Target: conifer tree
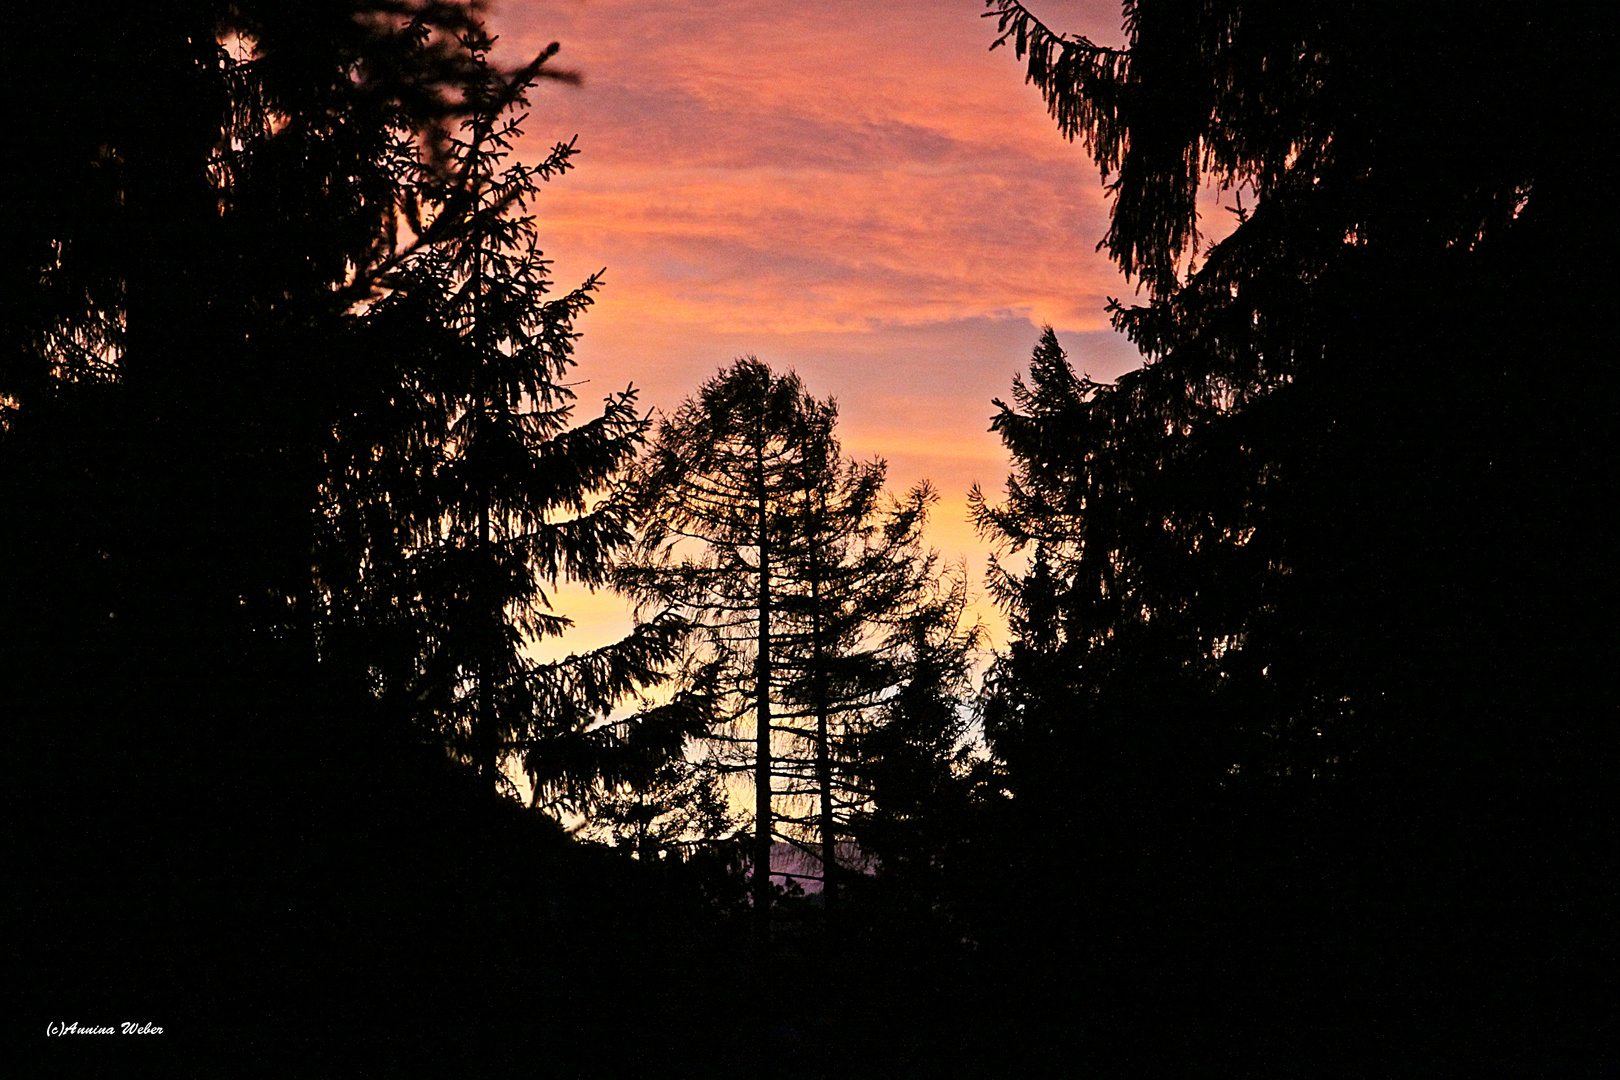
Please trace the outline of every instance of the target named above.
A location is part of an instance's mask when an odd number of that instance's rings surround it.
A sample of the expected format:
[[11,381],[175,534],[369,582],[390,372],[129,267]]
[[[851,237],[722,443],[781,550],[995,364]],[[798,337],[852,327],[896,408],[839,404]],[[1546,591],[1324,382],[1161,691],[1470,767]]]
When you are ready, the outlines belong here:
[[778,377],[755,358],[743,358],[708,382],[663,424],[638,477],[643,503],[639,558],[618,570],[618,584],[645,605],[688,612],[710,657],[723,674],[722,692],[731,703],[724,714],[736,725],[752,714],[753,737],[726,736],[731,747],[751,745],[754,807],[751,889],[756,949],[768,943],[771,900],[773,709],[779,592],[787,575],[784,554],[798,541],[792,511],[805,489],[815,483],[809,447],[831,424],[830,410],[806,395],[796,375]]
[[837,853],[853,812],[865,803],[851,764],[859,735],[906,673],[905,641],[899,628],[927,591],[934,559],[921,549],[921,531],[933,493],[923,484],[902,501],[883,495],[883,465],[842,460],[834,433],[835,407],[807,396],[796,376],[777,376],[757,360],[743,359],[707,383],[663,427],[641,475],[644,523],[638,558],[618,571],[620,586],[655,608],[667,607],[700,627],[702,656],[722,677],[732,723],[752,721],[751,734],[715,733],[733,769],[752,773],[755,800],[753,893],[760,941],[769,930],[769,853],[776,838],[808,849],[821,861],[824,896],[833,903],[838,885]]
[[[5,657],[15,707],[52,731],[81,730],[121,764],[114,775],[64,785],[106,791],[112,804],[165,806],[153,792],[180,777],[214,776],[223,790],[238,782],[225,760],[273,785],[292,772],[275,764],[332,735],[319,645],[311,568],[325,476],[324,442],[379,373],[361,363],[350,333],[373,289],[424,238],[398,226],[419,186],[454,187],[442,154],[449,130],[465,114],[477,13],[454,3],[207,1],[145,8],[39,6],[29,12],[31,31],[63,47],[18,49],[16,34],[6,39],[5,95],[40,122],[17,138],[0,171],[10,221],[0,241],[7,275],[0,354],[0,440],[8,510],[23,522],[3,551],[16,579],[0,590],[0,624],[33,627]],[[68,773],[84,767],[72,742],[52,739]],[[134,716],[111,717],[102,703],[109,694],[137,704]],[[546,56],[530,66],[530,78],[547,78]],[[458,218],[449,214],[438,233],[447,238]]]
[[[1608,391],[1592,361],[1607,330],[1608,213],[1595,196],[1612,153],[1578,116],[1596,93],[1615,17],[1558,5],[1136,1],[1125,5],[1125,49],[1057,33],[1018,0],[988,0],[1003,42],[1018,51],[1063,136],[1080,142],[1102,171],[1113,205],[1103,249],[1147,293],[1139,303],[1112,305],[1114,323],[1144,352],[1144,368],[1106,385],[1076,375],[1049,332],[994,422],[1014,459],[1005,502],[977,504],[986,534],[1036,554],[1029,569],[1000,580],[1016,639],[995,668],[985,719],[1027,822],[1084,823],[1088,853],[1159,863],[1162,882],[1221,854],[1220,815],[1270,854],[1245,884],[1272,891],[1279,910],[1331,933],[1381,920],[1386,936],[1367,944],[1400,967],[1443,932],[1460,945],[1438,969],[1477,955],[1506,910],[1527,926],[1582,893],[1603,844],[1589,831],[1544,861],[1516,840],[1586,820],[1604,788],[1594,605],[1583,600],[1608,565],[1581,522],[1599,505]],[[1219,243],[1207,243],[1199,192],[1219,188],[1237,223]],[[1421,881],[1427,907],[1388,912],[1382,889],[1401,874]],[[1311,900],[1280,866],[1312,865]],[[1106,876],[1115,897],[1148,874]],[[1536,946],[1557,954],[1589,928]],[[1050,890],[1032,870],[1031,897]]]
[[[546,589],[559,579],[601,584],[608,553],[628,536],[612,478],[634,455],[644,427],[629,391],[608,398],[598,419],[575,425],[567,385],[575,323],[599,281],[552,297],[531,204],[544,181],[571,166],[571,142],[529,166],[512,160],[528,87],[572,76],[554,66],[555,45],[515,72],[498,70],[476,10],[459,4],[261,2],[165,7],[151,17],[83,27],[74,14],[50,15],[101,75],[87,83],[48,63],[22,65],[17,88],[70,137],[61,147],[20,146],[43,170],[5,169],[7,190],[36,212],[13,219],[6,263],[40,279],[43,302],[9,303],[0,394],[8,431],[31,409],[36,455],[78,425],[58,409],[93,407],[106,462],[76,469],[106,491],[79,490],[70,501],[101,508],[86,541],[120,569],[110,595],[75,599],[148,630],[138,647],[158,654],[143,669],[183,698],[197,681],[170,668],[233,651],[282,677],[251,676],[287,690],[329,683],[354,703],[373,698],[501,786],[503,758],[532,762],[537,791],[585,793],[553,767],[566,757],[571,771],[635,769],[629,759],[680,738],[622,724],[589,735],[613,704],[656,680],[681,627],[656,619],[622,644],[561,664],[535,665],[527,648],[568,625],[547,607]],[[107,90],[123,80],[144,90],[125,101]],[[59,587],[78,575],[41,569]],[[241,693],[196,691],[199,703]]]
[[554,298],[531,204],[545,181],[569,169],[575,146],[560,143],[535,166],[510,161],[533,68],[506,75],[487,63],[488,38],[466,37],[476,76],[466,83],[468,118],[445,140],[446,166],[420,170],[405,209],[418,243],[390,270],[385,292],[353,329],[353,339],[383,375],[333,433],[326,501],[328,539],[323,594],[344,661],[368,669],[373,690],[471,765],[490,789],[511,788],[505,765],[522,764],[537,802],[559,799],[574,809],[589,802],[595,790],[677,751],[694,720],[692,696],[610,724],[607,715],[627,696],[658,683],[684,627],[673,617],[656,618],[620,643],[555,663],[535,663],[529,650],[570,623],[550,609],[547,590],[561,580],[603,585],[612,552],[627,541],[628,504],[615,484],[641,443],[646,423],[635,410],[633,389],[610,396],[598,418],[574,425],[574,393],[563,381],[571,367],[575,320],[590,303],[600,275]]
[[812,849],[822,866],[822,902],[830,912],[839,900],[839,842],[850,835],[850,818],[865,802],[852,767],[856,746],[886,697],[909,675],[909,640],[901,628],[911,620],[933,582],[935,556],[922,548],[922,530],[935,495],[925,481],[900,501],[884,495],[885,464],[843,461],[829,430],[809,448],[819,482],[799,494],[797,534],[790,561],[791,585],[781,603],[785,632],[777,663],[783,707],[781,729],[791,737],[774,767],[791,802],[814,801],[813,819],[786,809],[778,815],[783,833],[792,843]]
[[984,892],[992,871],[981,837],[987,832],[996,776],[973,724],[974,666],[983,638],[982,627],[966,622],[968,596],[966,572],[956,571],[941,577],[890,629],[891,640],[903,655],[903,680],[880,702],[873,717],[855,741],[850,764],[862,797],[848,825],[864,856],[875,861],[878,879],[919,931],[942,914],[954,917],[959,937],[969,923],[958,912],[964,892]]
[[[1591,327],[1588,300],[1554,301],[1545,282],[1593,280],[1568,271],[1596,252],[1581,222],[1589,169],[1565,108],[1590,72],[1598,31],[1562,8],[1443,4],[1398,14],[1380,5],[1149,2],[1126,4],[1124,50],[1061,34],[1016,0],[988,0],[1003,43],[1018,51],[1063,136],[1083,143],[1113,195],[1105,251],[1148,291],[1145,302],[1111,309],[1149,363],[1110,386],[1075,378],[1049,336],[1036,348],[1029,381],[995,419],[1015,458],[1017,478],[1002,509],[981,508],[981,526],[1015,546],[1043,541],[1063,602],[1071,670],[1086,666],[1088,685],[1180,687],[1143,696],[1133,710],[1153,714],[1214,695],[1195,734],[1206,781],[1284,783],[1341,776],[1411,714],[1429,715],[1438,745],[1462,742],[1463,701],[1496,677],[1506,625],[1523,620],[1563,639],[1568,623],[1537,590],[1496,587],[1487,534],[1524,557],[1551,545],[1573,566],[1591,565],[1573,532],[1555,530],[1516,494],[1556,475],[1565,504],[1585,499],[1591,444],[1581,436],[1553,451],[1539,432],[1594,430],[1577,360]],[[1216,245],[1204,242],[1197,195],[1212,184],[1232,199],[1236,226]],[[1551,350],[1531,327],[1553,327],[1571,344]],[[1564,373],[1548,381],[1524,366],[1533,355]],[[1163,676],[1102,670],[1151,661]],[[1530,73],[1558,70],[1567,83]]]
[[[519,73],[493,72],[476,5],[425,0],[202,0],[150,5],[30,5],[1,44],[4,96],[42,126],[19,129],[0,167],[8,224],[0,235],[0,498],[8,526],[0,540],[0,677],[6,685],[6,785],[36,844],[14,861],[35,898],[20,917],[43,945],[28,962],[37,985],[66,987],[93,967],[112,995],[181,1001],[241,1019],[330,994],[367,1011],[342,980],[362,969],[407,982],[422,1016],[448,1003],[474,1011],[512,1003],[505,989],[469,1001],[435,976],[489,971],[493,926],[463,926],[464,964],[416,960],[417,933],[459,889],[482,911],[512,910],[462,856],[513,815],[470,799],[459,769],[443,769],[444,748],[497,784],[505,758],[525,763],[543,800],[587,801],[608,775],[645,772],[682,743],[678,701],[662,723],[604,726],[605,707],[652,681],[679,628],[657,619],[622,648],[542,666],[526,646],[561,623],[543,604],[551,580],[595,578],[622,528],[609,476],[634,454],[639,423],[629,398],[615,395],[597,421],[574,425],[564,384],[572,324],[590,289],[542,298],[545,273],[522,203],[539,179],[500,160],[524,86],[555,73],[548,51]],[[547,831],[530,823],[510,851],[530,850]],[[199,999],[182,987],[230,987]]]

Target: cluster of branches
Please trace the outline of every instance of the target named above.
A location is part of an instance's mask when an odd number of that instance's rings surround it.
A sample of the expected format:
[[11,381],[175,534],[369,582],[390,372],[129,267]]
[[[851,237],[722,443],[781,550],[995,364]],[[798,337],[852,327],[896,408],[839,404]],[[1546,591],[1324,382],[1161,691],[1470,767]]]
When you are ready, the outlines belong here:
[[391,260],[380,294],[358,322],[353,345],[376,370],[389,371],[334,429],[328,449],[318,594],[334,648],[340,639],[377,693],[474,766],[486,784],[511,789],[508,762],[522,766],[536,803],[578,812],[604,790],[654,773],[702,723],[706,699],[689,694],[629,717],[609,718],[620,702],[660,684],[686,627],[672,614],[653,619],[622,641],[560,662],[536,663],[531,646],[571,625],[551,609],[545,588],[558,580],[604,585],[613,552],[629,542],[629,505],[620,481],[647,428],[630,389],[609,398],[597,418],[573,425],[574,394],[567,385],[576,317],[589,305],[601,275],[558,297],[549,296],[548,269],[528,206],[543,182],[570,168],[575,144],[558,144],[538,165],[508,162],[522,117],[514,114],[545,58],[511,75],[487,67],[487,41],[468,41],[484,80],[466,88],[470,116],[440,147],[438,168],[415,167],[403,215],[417,242]]
[[[81,71],[39,51],[7,52],[7,99],[34,116],[6,169],[4,352],[0,360],[0,440],[12,507],[41,531],[6,543],[32,579],[5,592],[7,622],[47,628],[22,683],[46,685],[84,625],[122,628],[81,652],[114,655],[175,701],[193,699],[202,727],[228,728],[219,701],[262,697],[273,686],[334,686],[349,708],[385,717],[393,738],[430,742],[473,768],[487,787],[510,790],[521,766],[540,804],[582,807],[604,787],[652,774],[703,722],[704,700],[688,694],[637,716],[608,719],[619,704],[660,683],[685,628],[674,615],[652,620],[621,643],[551,664],[534,662],[531,647],[568,626],[547,595],[558,581],[604,584],[612,552],[629,542],[629,506],[619,482],[647,428],[629,388],[581,422],[568,381],[577,318],[590,304],[601,275],[553,296],[532,207],[544,183],[573,166],[574,143],[560,143],[536,163],[514,159],[532,86],[575,77],[554,67],[555,44],[515,71],[498,68],[476,6],[431,1],[227,2],[162,7],[148,18],[62,10],[35,13],[44,38],[80,41]],[[257,688],[202,692],[185,672],[209,658]]]
[[[751,776],[754,800],[752,863],[755,913],[763,928],[770,912],[770,852],[777,839],[801,847],[821,861],[823,898],[831,905],[839,894],[839,850],[857,813],[871,809],[871,794],[859,764],[900,689],[914,684],[929,660],[962,673],[976,633],[958,629],[965,587],[960,579],[940,594],[934,556],[922,548],[921,533],[934,493],[925,483],[900,500],[884,496],[884,465],[844,460],[834,434],[835,406],[808,396],[796,375],[778,376],[759,361],[746,357],[714,377],[665,421],[638,474],[643,526],[634,558],[620,565],[616,583],[647,609],[675,611],[695,626],[694,664],[717,688],[721,707],[709,742],[711,768]],[[959,681],[929,675],[940,693],[959,693]]]
[[[1490,925],[1486,901],[1533,919],[1560,895],[1592,896],[1585,865],[1607,841],[1579,826],[1563,860],[1534,861],[1531,840],[1585,820],[1601,789],[1603,695],[1591,676],[1597,630],[1582,591],[1601,588],[1603,559],[1578,521],[1602,500],[1602,380],[1591,363],[1604,319],[1595,163],[1569,110],[1589,98],[1612,23],[1557,8],[1439,4],[1414,13],[1380,4],[1141,1],[1125,4],[1125,49],[1058,34],[1019,0],[987,0],[999,38],[1019,54],[1064,137],[1080,141],[1101,169],[1112,198],[1111,229],[1099,245],[1147,294],[1137,305],[1111,301],[1114,324],[1144,352],[1146,365],[1110,384],[1078,374],[1049,329],[992,422],[1013,459],[1003,499],[972,493],[977,526],[1004,549],[990,587],[1008,615],[1012,640],[989,669],[982,705],[985,734],[1013,799],[1003,841],[1022,850],[1031,904],[1054,889],[1045,841],[1059,835],[1076,856],[1075,891],[1147,912],[1175,896],[1221,896],[1213,875],[1187,885],[1195,865],[1228,866],[1234,836],[1266,836],[1280,854],[1244,883],[1305,923],[1328,911],[1427,941],[1439,923],[1382,906],[1388,867],[1407,866],[1459,935]],[[1212,185],[1235,198],[1236,228],[1212,246],[1199,236],[1199,192]],[[1310,893],[1275,867],[1312,867]],[[1445,870],[1429,868],[1427,851],[1458,852]],[[1158,857],[1161,877],[1152,896],[1143,868]]]

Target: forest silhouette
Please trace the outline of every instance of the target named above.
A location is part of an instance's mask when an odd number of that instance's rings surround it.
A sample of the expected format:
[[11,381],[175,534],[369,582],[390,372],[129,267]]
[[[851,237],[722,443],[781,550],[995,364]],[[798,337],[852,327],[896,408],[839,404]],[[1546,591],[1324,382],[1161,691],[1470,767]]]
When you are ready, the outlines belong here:
[[[968,618],[967,578],[925,547],[930,488],[891,495],[883,465],[844,457],[833,399],[754,358],[716,358],[717,373],[661,419],[628,387],[595,403],[575,400],[572,347],[600,281],[553,283],[543,240],[545,182],[573,167],[571,142],[526,165],[514,153],[538,82],[575,80],[550,48],[521,69],[499,67],[479,9],[437,0],[196,0],[152,5],[37,5],[0,50],[9,119],[0,183],[0,706],[7,829],[8,1020],[30,1055],[201,1075],[1178,1076],[1598,1075],[1614,1066],[1612,574],[1599,517],[1610,492],[1611,388],[1600,346],[1611,288],[1613,148],[1592,115],[1614,28],[1607,12],[1554,5],[1133,1],[1121,50],[1063,34],[1016,0],[987,0],[986,41],[1015,51],[1054,120],[1103,169],[1113,213],[1099,247],[1141,290],[1110,313],[1145,361],[1113,384],[1078,376],[1050,329],[989,419],[1009,455],[1006,486],[971,495],[1010,640],[992,652]],[[574,655],[552,595],[567,582],[621,591],[638,615],[625,640]],[[43,1038],[48,1022],[161,1024],[163,1036]],[[1238,224],[1216,244],[1199,236],[1199,191],[1225,188]]]

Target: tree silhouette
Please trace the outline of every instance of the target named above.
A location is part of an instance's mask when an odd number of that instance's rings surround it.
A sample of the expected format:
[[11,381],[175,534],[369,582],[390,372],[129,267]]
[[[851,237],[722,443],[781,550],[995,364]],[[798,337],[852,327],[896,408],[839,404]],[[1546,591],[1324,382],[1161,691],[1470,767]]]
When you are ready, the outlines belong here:
[[[1030,386],[996,419],[1021,468],[1004,513],[983,507],[980,523],[1015,543],[1045,541],[1049,564],[1070,591],[1073,635],[1148,633],[1138,654],[1177,655],[1180,671],[1221,670],[1220,694],[1243,693],[1252,746],[1304,737],[1306,759],[1243,762],[1245,770],[1330,775],[1351,747],[1332,743],[1334,732],[1412,712],[1456,714],[1457,629],[1476,642],[1464,650],[1487,669],[1497,648],[1477,628],[1522,617],[1543,626],[1550,612],[1525,592],[1508,599],[1488,582],[1486,544],[1443,542],[1457,557],[1431,558],[1411,537],[1483,537],[1480,506],[1495,502],[1515,522],[1515,550],[1548,538],[1509,499],[1503,460],[1574,479],[1584,468],[1573,455],[1545,456],[1532,432],[1583,407],[1557,390],[1499,413],[1517,376],[1502,342],[1521,339],[1531,321],[1508,319],[1492,295],[1544,295],[1527,277],[1568,222],[1581,165],[1539,123],[1552,88],[1486,77],[1511,41],[1557,36],[1564,16],[1493,9],[1429,16],[1396,47],[1352,9],[1306,5],[1141,3],[1127,10],[1128,50],[1114,51],[1053,33],[1019,3],[992,2],[1003,36],[1024,57],[1064,136],[1080,139],[1102,168],[1115,200],[1106,248],[1121,268],[1147,285],[1151,303],[1114,314],[1152,363],[1110,387],[1073,379],[1049,337],[1037,351]],[[1210,180],[1237,194],[1237,229],[1207,251],[1200,248],[1195,195]],[[1429,300],[1395,309],[1394,296],[1420,290]],[[1118,639],[1097,655],[1131,649]],[[1369,379],[1393,389],[1367,395]]]
[[663,764],[647,779],[605,799],[594,808],[592,826],[608,835],[615,847],[635,853],[641,859],[683,857],[692,849],[728,840],[737,822],[727,803],[722,771],[715,762],[674,759]]
[[[977,754],[971,709],[975,694],[973,665],[983,637],[981,626],[965,624],[968,595],[965,573],[934,583],[933,591],[909,607],[890,632],[904,653],[904,680],[882,700],[870,725],[859,735],[851,758],[863,798],[849,825],[864,854],[877,859],[879,884],[902,898],[907,918],[924,927],[938,919],[942,909],[960,902],[967,878],[990,870],[965,849],[983,841],[993,766]],[[971,924],[957,917],[958,933]]]
[[910,675],[912,628],[934,578],[935,556],[922,548],[922,530],[935,495],[926,482],[915,487],[904,500],[884,499],[885,463],[843,461],[829,427],[811,445],[806,476],[816,478],[799,496],[787,563],[788,585],[778,603],[784,629],[776,661],[782,705],[779,728],[800,745],[782,748],[774,768],[784,783],[781,794],[816,800],[813,819],[785,810],[778,815],[785,837],[814,851],[822,867],[822,902],[829,912],[837,905],[839,889],[838,843],[849,836],[851,816],[867,801],[852,766],[865,729],[871,726],[886,697]]
[[[567,151],[531,171],[502,160],[525,86],[559,74],[548,51],[518,72],[495,72],[475,8],[453,3],[204,2],[143,8],[42,6],[18,15],[57,47],[25,50],[6,35],[3,94],[55,130],[20,131],[0,168],[9,221],[0,238],[0,493],[9,525],[0,539],[0,679],[6,683],[4,778],[16,831],[17,918],[30,1012],[70,1001],[163,1003],[200,1057],[247,1024],[293,1028],[342,1002],[364,1026],[397,1008],[405,1034],[375,1060],[406,1059],[446,1027],[493,1031],[521,1011],[532,1028],[562,1013],[549,986],[614,966],[606,940],[656,942],[643,887],[595,864],[542,816],[488,795],[506,760],[520,761],[544,804],[587,805],[606,788],[653,772],[684,744],[696,697],[675,698],[633,722],[606,711],[655,681],[683,628],[657,619],[622,645],[544,665],[525,647],[560,622],[544,605],[552,580],[599,578],[624,514],[608,477],[633,454],[641,422],[621,395],[597,419],[574,425],[565,383],[571,333],[589,290],[542,297],[546,273],[523,202]],[[570,943],[539,957],[535,933]],[[567,1036],[556,1051],[568,1058],[589,1036]],[[263,1038],[266,1054],[310,1056]]]
[[[1111,310],[1148,362],[1110,386],[1076,376],[1050,333],[994,422],[1015,460],[1004,504],[977,503],[982,529],[1033,554],[1028,568],[1000,579],[1016,638],[994,673],[985,722],[1026,810],[1091,823],[1093,851],[1117,836],[1142,851],[1146,819],[1159,818],[1158,848],[1187,852],[1189,829],[1221,808],[1286,851],[1254,879],[1285,891],[1279,864],[1314,865],[1349,921],[1411,943],[1432,937],[1443,908],[1455,941],[1486,934],[1496,904],[1536,921],[1561,888],[1583,893],[1593,834],[1559,856],[1556,887],[1527,839],[1585,813],[1595,792],[1596,688],[1588,673],[1590,613],[1570,589],[1596,586],[1599,561],[1573,517],[1594,504],[1600,421],[1593,407],[1597,245],[1587,135],[1566,106],[1590,96],[1598,50],[1613,28],[1563,10],[1445,4],[1401,12],[1382,5],[1146,2],[1127,5],[1124,50],[1056,34],[1016,0],[990,0],[1001,37],[1023,57],[1063,136],[1080,141],[1102,170],[1113,200],[1103,248],[1147,292],[1146,302]],[[1397,866],[1420,866],[1434,849],[1459,854],[1423,877],[1423,902],[1395,911],[1380,892]],[[1199,191],[1212,184],[1232,198],[1237,227],[1214,245],[1200,236]],[[1512,575],[1503,568],[1556,565],[1555,574]]]
[[598,278],[553,299],[532,211],[542,183],[570,167],[574,146],[560,143],[536,166],[508,163],[532,69],[506,75],[488,66],[488,40],[468,39],[478,81],[467,86],[468,119],[446,140],[443,171],[422,171],[406,205],[417,243],[390,268],[384,293],[361,317],[350,338],[368,357],[374,382],[363,387],[328,445],[332,474],[323,493],[328,535],[321,600],[354,665],[380,698],[407,711],[420,729],[469,761],[492,790],[512,786],[502,767],[510,757],[522,762],[538,800],[556,798],[581,806],[598,782],[617,783],[627,771],[657,767],[638,755],[677,751],[692,716],[670,706],[633,718],[603,723],[622,698],[658,682],[684,628],[673,618],[654,620],[620,643],[547,665],[528,657],[532,645],[563,632],[569,621],[551,611],[546,590],[562,580],[602,585],[612,551],[628,542],[628,503],[614,483],[635,454],[645,428],[630,390],[608,398],[599,418],[571,427],[574,393],[563,381],[572,365],[573,322],[591,300]]
[[665,423],[643,469],[644,527],[638,559],[620,568],[617,580],[644,605],[672,610],[701,628],[702,670],[720,673],[733,723],[752,718],[751,734],[717,735],[718,745],[731,748],[732,769],[752,772],[755,793],[753,882],[758,941],[769,932],[770,848],[776,836],[809,850],[821,861],[824,901],[837,902],[839,841],[850,836],[850,816],[867,801],[853,767],[861,732],[874,722],[885,698],[909,676],[909,624],[929,588],[935,560],[921,548],[921,532],[933,494],[924,484],[902,501],[883,497],[884,465],[844,461],[834,436],[835,408],[807,396],[796,376],[777,376],[757,360],[744,358],[709,381]]
[[8,533],[1,556],[17,571],[0,592],[0,622],[16,645],[3,651],[17,717],[62,785],[101,793],[86,806],[63,806],[52,785],[19,777],[19,787],[72,822],[106,813],[132,830],[183,837],[233,820],[195,808],[235,802],[234,787],[277,789],[307,746],[369,740],[357,715],[340,735],[323,723],[327,672],[318,667],[311,565],[324,442],[350,402],[352,309],[413,243],[396,226],[409,189],[429,179],[451,185],[441,154],[476,66],[462,40],[478,25],[469,9],[437,4],[203,3],[135,11],[39,8],[31,25],[70,50],[19,50],[7,39],[5,95],[50,128],[21,135],[0,174],[11,210],[3,239],[7,286],[0,365],[4,499],[23,527]]
[[734,742],[751,745],[755,801],[752,879],[754,938],[758,950],[768,942],[771,909],[770,858],[772,839],[772,711],[778,593],[786,570],[783,555],[798,540],[792,509],[805,488],[817,482],[809,449],[819,432],[831,428],[831,410],[808,397],[795,375],[778,377],[756,359],[743,358],[708,382],[663,423],[638,479],[643,501],[640,557],[618,569],[617,582],[642,604],[684,612],[702,633],[710,664],[723,674],[732,720],[753,714],[753,738],[735,737]]

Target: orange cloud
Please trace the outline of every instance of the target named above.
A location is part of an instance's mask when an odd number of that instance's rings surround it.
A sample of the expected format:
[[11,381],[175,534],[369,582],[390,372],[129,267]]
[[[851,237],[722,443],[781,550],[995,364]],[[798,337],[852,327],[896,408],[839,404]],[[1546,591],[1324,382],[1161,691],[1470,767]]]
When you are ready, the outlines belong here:
[[[1136,365],[1135,352],[1107,327],[1103,304],[1133,291],[1094,248],[1108,225],[1105,193],[1081,149],[1062,141],[1010,50],[987,51],[995,29],[976,0],[900,0],[877,5],[849,0],[582,0],[544,5],[507,0],[492,11],[504,60],[517,63],[555,39],[564,43],[559,62],[584,74],[584,87],[546,86],[534,92],[523,156],[536,159],[552,141],[578,136],[577,169],[551,184],[535,210],[562,285],[607,266],[606,290],[582,324],[579,374],[604,393],[634,381],[649,405],[672,407],[718,367],[744,352],[803,375],[812,393],[839,398],[845,449],[859,457],[885,456],[897,489],[928,476],[943,493],[931,535],[944,553],[980,567],[988,550],[965,523],[965,491],[976,480],[997,491],[1008,466],[988,428],[992,397],[1005,396],[1044,322],[1057,327],[1080,367],[1105,379]],[[1118,3],[1051,3],[1054,26],[1117,44]],[[567,595],[558,604],[582,623],[565,647],[584,648],[616,626],[611,598]]]
[[971,4],[787,3],[753,0],[688,5],[594,0],[547,7],[511,4],[495,13],[513,59],[559,38],[569,62],[585,71],[585,88],[545,87],[535,93],[531,155],[553,138],[580,135],[580,169],[554,184],[540,210],[552,247],[570,262],[613,266],[650,317],[701,327],[779,332],[907,325],[979,316],[1014,315],[1077,330],[1102,329],[1104,298],[1127,289],[1093,247],[1107,224],[1103,192],[1081,150],[1061,141],[1010,52],[987,52],[992,28]]

